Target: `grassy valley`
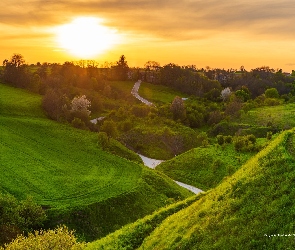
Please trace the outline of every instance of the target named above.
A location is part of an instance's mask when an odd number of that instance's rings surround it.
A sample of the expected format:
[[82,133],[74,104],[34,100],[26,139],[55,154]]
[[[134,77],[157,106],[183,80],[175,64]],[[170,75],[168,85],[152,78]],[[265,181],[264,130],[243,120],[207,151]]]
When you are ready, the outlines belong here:
[[[293,235],[294,205],[291,200],[294,195],[293,183],[295,174],[294,145],[294,131],[290,130],[282,133],[263,150],[252,158],[230,177],[224,179],[222,183],[202,196],[190,206],[168,217],[153,229],[152,233],[146,235],[140,246],[132,245],[132,240],[137,238],[140,234],[135,224],[130,226],[131,232],[124,229],[90,245],[88,249],[124,249],[128,246],[128,249],[291,249],[295,247]],[[129,244],[120,247],[120,241],[129,236]],[[141,228],[148,227],[147,217],[142,223]]]
[[199,188],[205,191],[214,187],[222,181],[227,176],[232,174],[236,171],[248,160],[256,154],[256,152],[245,152],[241,153],[236,151],[233,144],[229,144],[221,146],[217,144],[206,147],[200,147],[192,149],[191,150],[162,163],[155,168],[164,173],[173,179]]
[[[78,233],[83,233],[87,239],[100,237],[126,223],[141,217],[174,200],[182,199],[189,196],[189,192],[179,187],[166,177],[155,173],[143,166],[103,151],[98,146],[97,133],[76,129],[67,125],[55,122],[46,118],[41,109],[41,97],[27,92],[27,91],[0,84],[1,96],[1,114],[0,119],[1,141],[1,192],[11,194],[20,199],[24,199],[28,195],[33,196],[36,202],[46,208],[51,219],[48,223],[52,226],[56,223],[63,222],[76,229]],[[94,216],[99,213],[99,217]]]
[[[5,60],[0,76],[0,126],[1,173],[0,182],[0,243],[9,242],[23,231],[26,237],[10,244],[25,244],[46,234],[27,235],[35,229],[53,229],[47,233],[61,233],[61,238],[69,236],[73,248],[104,249],[291,249],[295,247],[292,238],[294,219],[293,189],[295,160],[294,111],[295,77],[264,67],[242,72],[208,68],[197,69],[194,65],[180,66],[171,63],[161,67],[155,62],[149,62],[145,69],[129,68],[124,56],[110,67],[100,68],[91,61],[69,62],[62,64],[49,64],[25,65],[21,55],[15,55],[9,60]],[[145,167],[138,153],[148,157],[164,161],[153,170]],[[141,84],[138,94],[155,105],[147,105],[132,95],[133,86],[140,78]],[[177,185],[173,180],[194,186],[205,191],[197,195]]]

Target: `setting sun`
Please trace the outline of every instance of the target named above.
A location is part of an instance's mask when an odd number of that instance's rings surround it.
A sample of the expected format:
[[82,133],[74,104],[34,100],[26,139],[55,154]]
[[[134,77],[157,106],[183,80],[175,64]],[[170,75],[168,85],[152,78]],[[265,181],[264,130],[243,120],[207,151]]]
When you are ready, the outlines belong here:
[[119,40],[119,36],[115,30],[102,25],[100,19],[92,17],[80,17],[74,19],[71,23],[63,25],[57,28],[57,41],[60,47],[68,52],[73,55],[83,58],[91,58],[96,56],[104,52],[114,46]]

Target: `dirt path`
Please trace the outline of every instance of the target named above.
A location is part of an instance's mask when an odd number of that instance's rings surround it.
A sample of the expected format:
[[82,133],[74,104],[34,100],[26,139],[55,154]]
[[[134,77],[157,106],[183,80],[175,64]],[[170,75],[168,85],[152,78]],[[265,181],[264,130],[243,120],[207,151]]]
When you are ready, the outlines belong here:
[[[164,160],[158,160],[149,158],[140,154],[138,154],[142,159],[144,163],[144,165],[150,168],[155,169],[156,166],[160,164]],[[190,185],[177,181],[174,180],[178,185],[183,187],[187,189],[196,194],[203,192],[202,190]]]
[[142,81],[140,80],[138,80],[134,85],[134,86],[131,91],[131,94],[139,100],[145,104],[149,106],[154,106],[154,104],[143,98],[139,96],[138,92],[140,85]]

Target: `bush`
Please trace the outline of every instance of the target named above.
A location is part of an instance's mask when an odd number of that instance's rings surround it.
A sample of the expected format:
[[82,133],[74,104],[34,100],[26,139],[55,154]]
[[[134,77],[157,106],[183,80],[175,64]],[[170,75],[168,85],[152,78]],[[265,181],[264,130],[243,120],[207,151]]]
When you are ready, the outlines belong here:
[[25,200],[20,202],[13,196],[9,195],[0,194],[0,245],[9,242],[19,234],[22,233],[28,233],[43,226],[43,222],[46,220],[46,216],[44,211],[43,211],[42,207],[33,202],[33,198],[29,197]]
[[216,139],[217,137],[217,142],[219,145],[223,145],[225,141],[224,140],[224,136],[222,135],[217,135]]
[[72,123],[72,126],[79,129],[87,129],[86,125],[85,124],[80,118],[74,117],[74,118],[71,123]]
[[276,88],[270,88],[266,90],[265,93],[266,98],[279,98],[279,94]]
[[256,137],[253,135],[249,135],[245,136],[238,136],[234,138],[234,146],[236,151],[241,152],[245,152],[258,151],[259,147],[256,147]]
[[19,249],[42,250],[57,250],[62,249],[77,250],[84,249],[86,245],[85,243],[78,243],[73,231],[69,231],[67,227],[61,226],[56,229],[52,230],[44,231],[37,231],[36,230],[34,234],[30,233],[27,238],[21,235],[19,236],[9,244],[6,244],[4,248],[0,247],[0,250],[14,250]]
[[103,149],[105,149],[109,147],[109,139],[106,133],[104,132],[99,132],[98,135],[98,146],[102,148]]
[[109,136],[107,137],[117,138],[118,134],[118,132],[116,124],[114,121],[110,120],[111,121],[104,121],[104,122],[100,129],[101,131],[106,133]]
[[232,136],[228,135],[227,137],[226,135],[224,139],[225,143],[231,144],[229,143],[232,143]]
[[272,98],[266,98],[264,102],[265,105],[270,106],[276,106],[281,104],[282,103],[280,99]]
[[247,136],[247,139],[250,141],[254,144],[256,143],[256,137],[252,134],[251,134]]
[[272,132],[270,131],[266,133],[268,134],[266,136],[267,140],[271,140],[272,138]]

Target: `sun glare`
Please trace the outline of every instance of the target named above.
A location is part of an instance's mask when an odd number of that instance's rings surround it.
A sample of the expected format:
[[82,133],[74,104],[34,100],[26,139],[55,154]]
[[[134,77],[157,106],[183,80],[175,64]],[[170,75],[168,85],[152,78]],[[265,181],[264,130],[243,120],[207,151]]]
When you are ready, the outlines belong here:
[[92,58],[106,51],[120,41],[119,36],[116,31],[105,26],[101,24],[102,20],[97,18],[91,17],[80,17],[74,19],[71,23],[63,25],[57,28],[57,41],[60,47],[75,56],[87,59],[88,58]]

